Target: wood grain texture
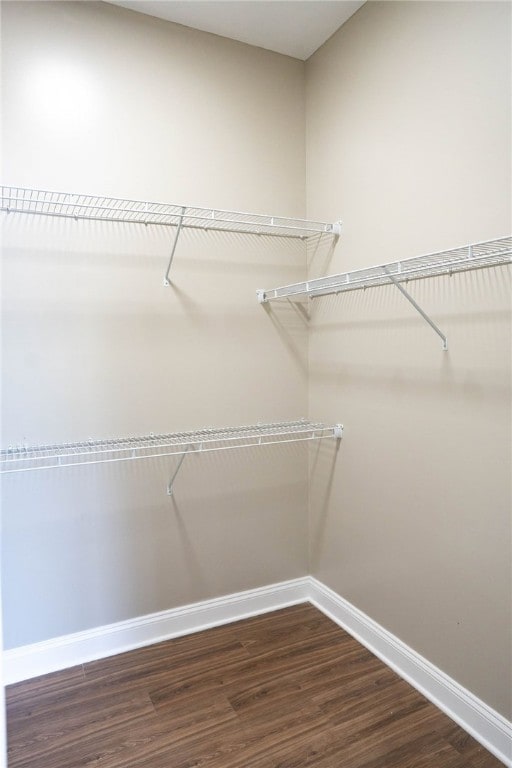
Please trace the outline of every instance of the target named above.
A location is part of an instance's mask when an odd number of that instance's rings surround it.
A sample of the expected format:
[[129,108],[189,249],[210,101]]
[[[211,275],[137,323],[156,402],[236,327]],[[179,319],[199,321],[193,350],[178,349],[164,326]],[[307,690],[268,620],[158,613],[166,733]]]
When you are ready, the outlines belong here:
[[176,639],[10,686],[7,690],[9,768],[234,768],[475,768],[499,768],[500,762],[355,640],[308,603],[266,615]]

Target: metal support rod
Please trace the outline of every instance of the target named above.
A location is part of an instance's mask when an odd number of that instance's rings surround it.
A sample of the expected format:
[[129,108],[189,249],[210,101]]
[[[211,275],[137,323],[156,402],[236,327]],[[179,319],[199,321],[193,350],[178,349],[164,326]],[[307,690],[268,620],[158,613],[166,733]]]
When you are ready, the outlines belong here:
[[168,484],[167,491],[167,495],[172,496],[173,494],[173,484],[176,477],[188,453],[192,446],[188,446],[185,451],[181,456],[179,460],[178,464]]
[[183,223],[184,216],[186,208],[182,207],[181,211],[181,215],[178,224],[177,229],[172,248],[167,268],[164,279],[164,286],[170,286],[169,274],[172,264],[177,244],[182,227]]
[[442,347],[445,352],[448,349],[447,338],[438,327],[417,303],[402,285],[396,280],[394,276],[385,269],[388,276],[391,281],[418,312],[422,316],[435,332],[439,335],[443,342]]

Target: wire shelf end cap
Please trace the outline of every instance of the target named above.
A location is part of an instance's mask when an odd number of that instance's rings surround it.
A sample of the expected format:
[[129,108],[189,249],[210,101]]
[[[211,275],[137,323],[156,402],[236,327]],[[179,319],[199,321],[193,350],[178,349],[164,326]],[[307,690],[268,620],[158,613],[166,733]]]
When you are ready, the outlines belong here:
[[266,298],[265,291],[264,289],[258,289],[256,292],[258,301],[261,305],[262,304],[266,302]]
[[343,435],[343,431],[344,429],[343,424],[339,423],[334,425],[334,437],[337,439],[342,439]]

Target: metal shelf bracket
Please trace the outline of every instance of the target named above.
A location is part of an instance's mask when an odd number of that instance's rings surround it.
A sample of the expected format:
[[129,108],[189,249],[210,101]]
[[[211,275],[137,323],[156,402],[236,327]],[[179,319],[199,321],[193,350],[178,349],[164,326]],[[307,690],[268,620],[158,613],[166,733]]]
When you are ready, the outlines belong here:
[[173,243],[171,252],[168,264],[163,283],[164,286],[168,287],[170,284],[169,275],[173,260],[177,245],[178,240],[182,229],[184,216],[186,209],[185,207],[182,207],[177,229]]
[[442,349],[447,352],[448,346],[447,338],[446,336],[426,313],[418,304],[409,293],[385,267],[385,271],[391,281],[416,310],[425,320],[435,332],[439,335],[442,340]]
[[186,457],[191,449],[191,446],[188,446],[185,451],[181,456],[178,463],[176,468],[172,476],[169,481],[167,488],[167,495],[172,497],[173,493],[173,485],[176,478]]

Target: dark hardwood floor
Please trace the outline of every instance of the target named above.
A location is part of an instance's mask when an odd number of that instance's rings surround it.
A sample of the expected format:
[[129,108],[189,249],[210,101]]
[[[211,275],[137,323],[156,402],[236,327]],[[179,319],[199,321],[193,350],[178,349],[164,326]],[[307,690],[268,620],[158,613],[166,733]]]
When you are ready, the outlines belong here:
[[501,768],[502,764],[398,676],[310,604],[302,605],[177,639],[10,686],[7,690],[9,768],[302,768]]

